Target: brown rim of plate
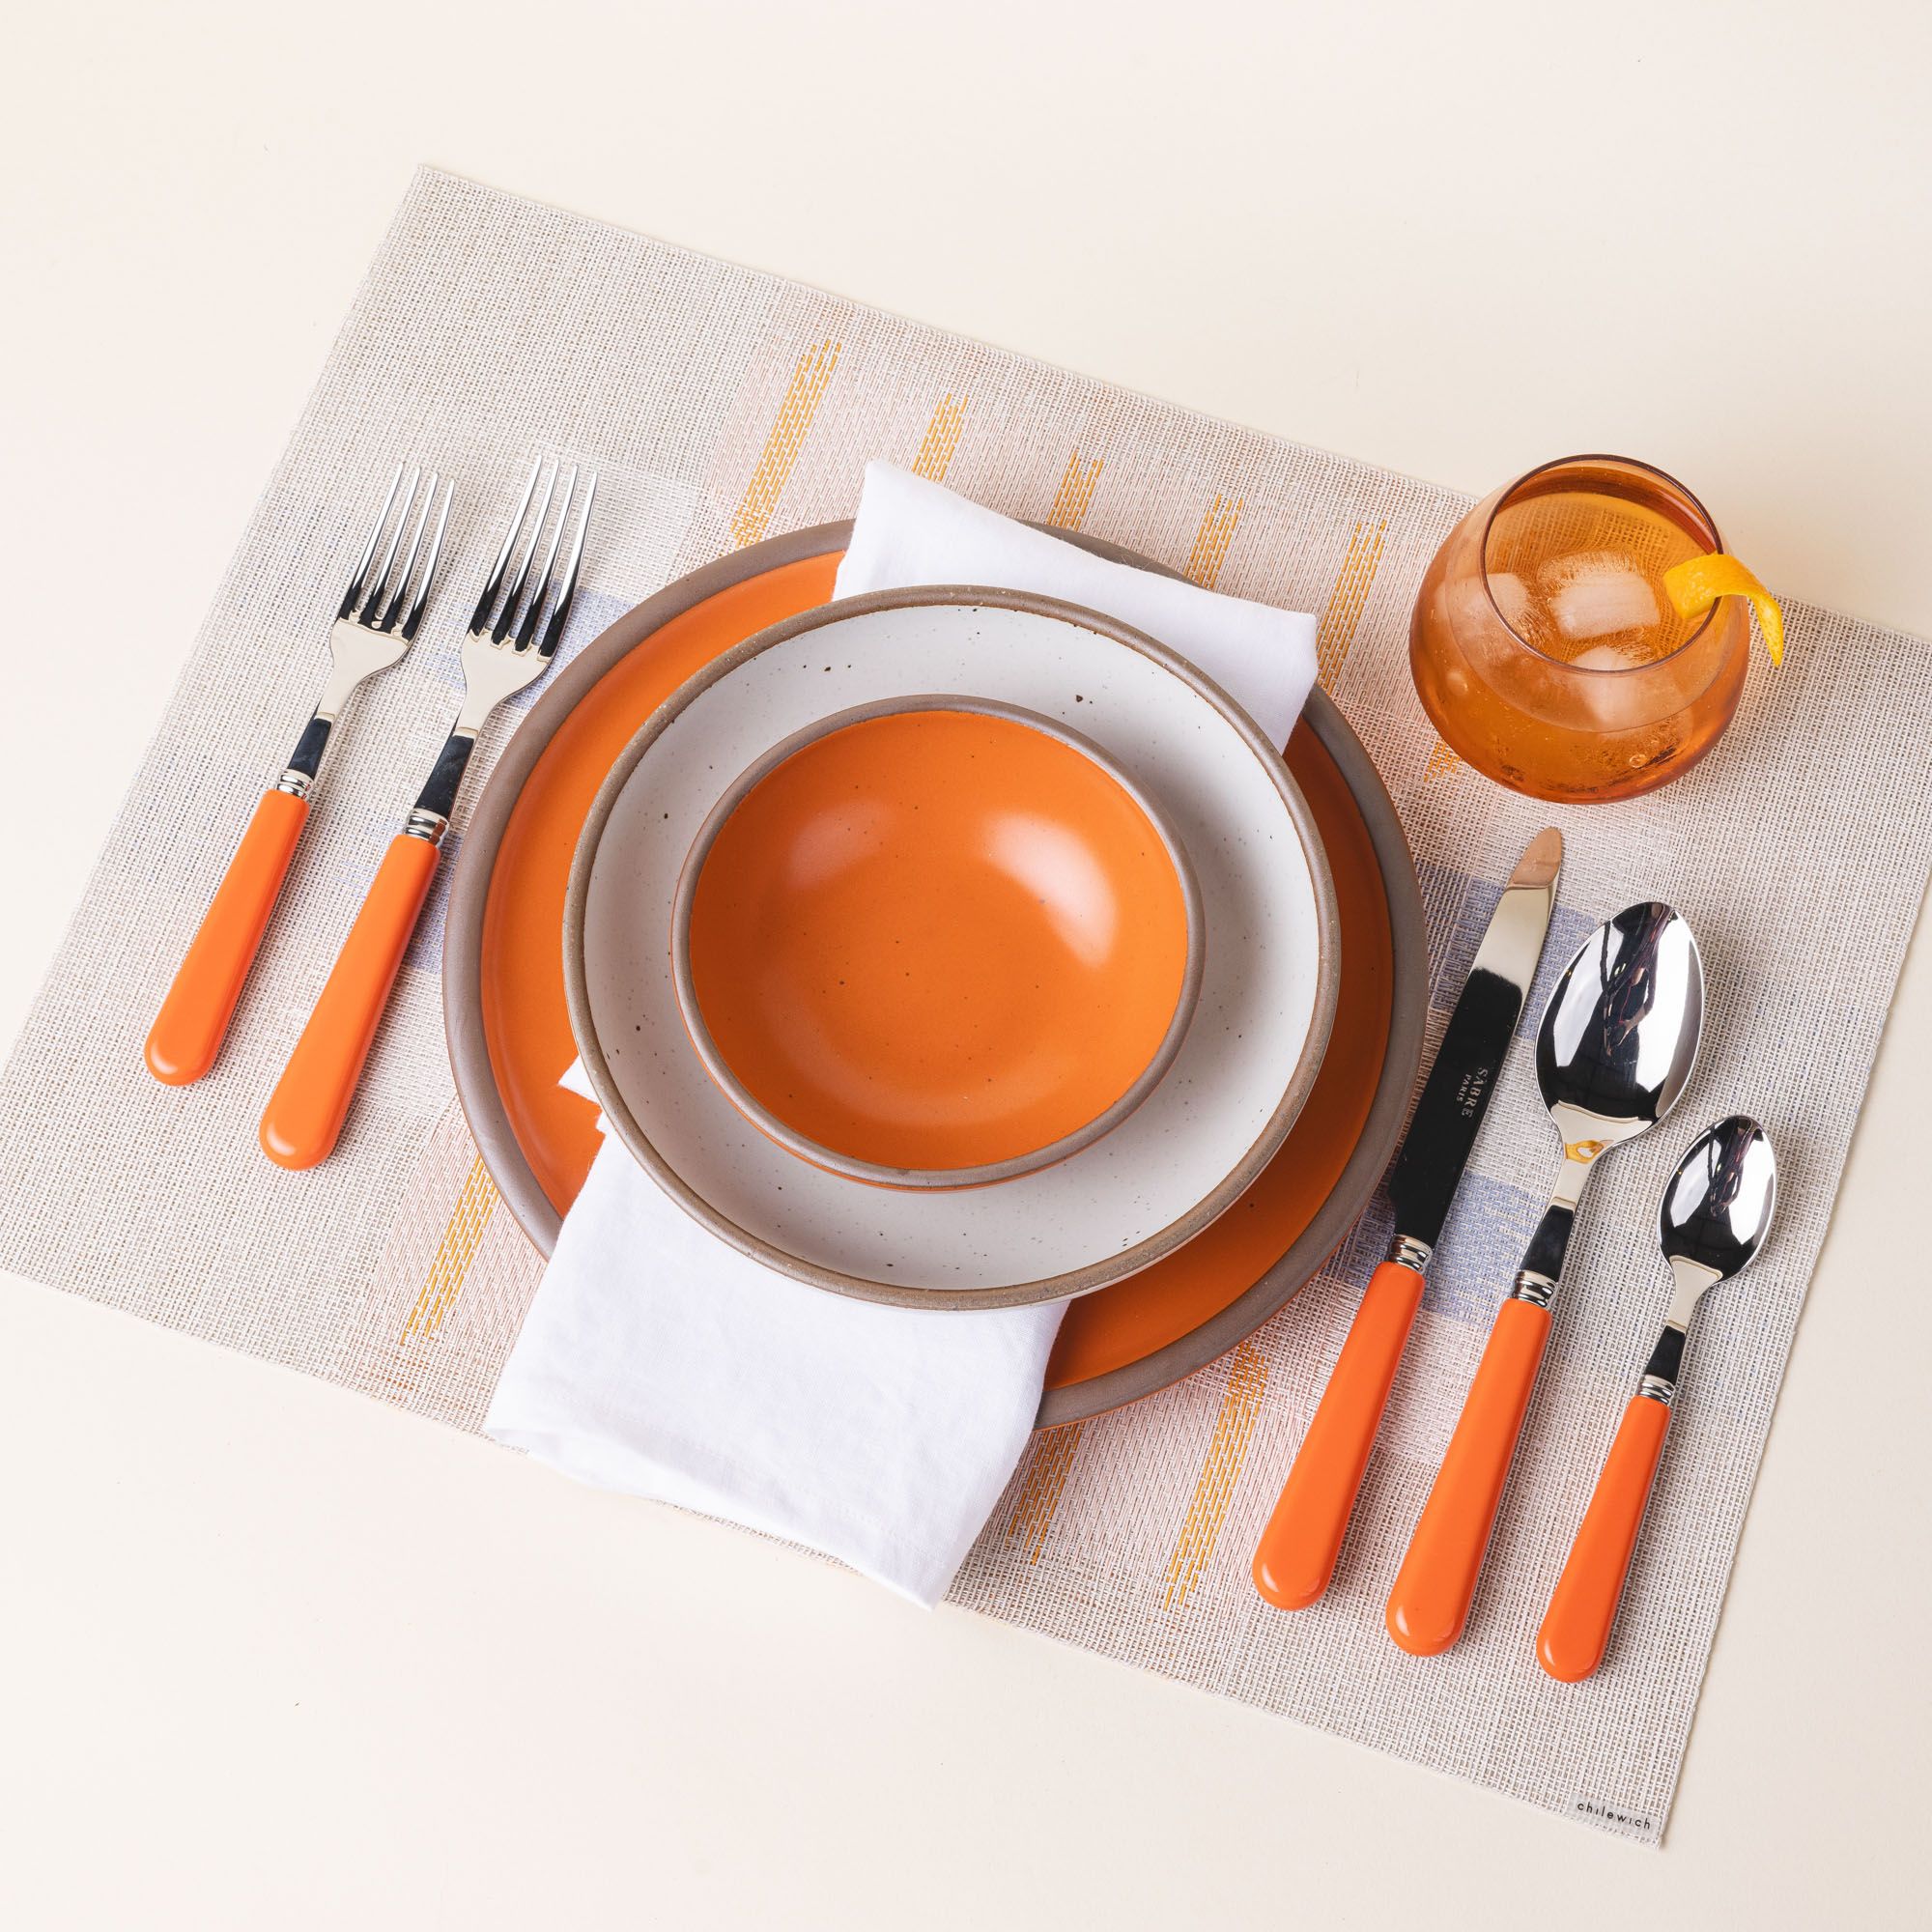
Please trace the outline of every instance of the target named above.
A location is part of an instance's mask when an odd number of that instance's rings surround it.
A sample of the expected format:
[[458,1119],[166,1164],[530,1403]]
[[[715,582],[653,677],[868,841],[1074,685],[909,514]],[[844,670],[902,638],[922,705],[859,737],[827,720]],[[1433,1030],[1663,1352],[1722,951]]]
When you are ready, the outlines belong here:
[[[1180,1050],[1196,1009],[1205,967],[1204,917],[1199,885],[1187,853],[1164,807],[1091,738],[1046,715],[1013,704],[960,694],[929,693],[866,702],[816,721],[768,750],[731,782],[706,818],[683,863],[673,897],[670,942],[672,975],[680,1012],[692,1043],[712,1078],[742,1115],[774,1142],[815,1166],[876,1186],[948,1191],[993,1184],[1056,1164],[1100,1139],[1131,1115],[1153,1092]],[[1173,868],[1182,903],[1185,934],[1183,975],[1168,1025],[1148,1063],[1107,1107],[1067,1133],[1037,1148],[995,1162],[950,1169],[907,1168],[867,1161],[823,1146],[783,1121],[751,1093],[720,1049],[701,1012],[691,959],[691,917],[698,875],[724,825],[756,785],[798,753],[848,726],[910,713],[937,711],[984,716],[1022,725],[1081,754],[1132,801],[1154,830]]]
[[[567,888],[563,930],[564,974],[571,1025],[582,1065],[609,1128],[677,1205],[730,1246],[790,1278],[853,1298],[936,1312],[980,1312],[1065,1299],[1095,1291],[1148,1267],[1199,1234],[1238,1199],[1286,1138],[1321,1068],[1340,990],[1339,924],[1332,879],[1313,815],[1278,751],[1243,707],[1189,661],[1122,621],[1062,600],[985,586],[953,584],[893,589],[838,600],[780,621],[726,651],[692,676],[637,732],[605,777],[580,835]],[[1315,897],[1317,945],[1316,987],[1309,1025],[1293,1068],[1267,1121],[1230,1173],[1185,1212],[1135,1244],[1055,1275],[987,1288],[921,1288],[850,1275],[796,1256],[727,1218],[663,1157],[628,1106],[596,1037],[585,978],[583,932],[589,886],[602,835],[617,801],[645,753],[696,697],[750,661],[810,632],[859,616],[933,607],[969,610],[1004,610],[1046,618],[1099,635],[1151,661],[1222,713],[1273,784],[1301,845]]]
[[[533,1172],[515,1134],[491,1061],[482,1005],[483,928],[497,855],[526,781],[566,719],[613,667],[673,619],[756,575],[848,549],[852,526],[848,518],[791,531],[732,552],[678,578],[621,615],[555,672],[503,750],[470,809],[452,869],[442,966],[445,1033],[460,1105],[494,1183],[539,1255],[550,1257],[563,1218]],[[1413,860],[1387,790],[1365,749],[1319,684],[1311,693],[1302,718],[1336,765],[1360,810],[1380,870],[1390,920],[1394,976],[1389,1037],[1376,1094],[1356,1144],[1325,1204],[1282,1255],[1247,1290],[1195,1328],[1136,1361],[1043,1393],[1035,1426],[1045,1429],[1091,1418],[1171,1386],[1224,1355],[1290,1302],[1325,1263],[1366,1208],[1397,1145],[1420,1063],[1427,1014],[1426,926]],[[1180,573],[1136,552],[1082,532],[1042,526],[1043,532],[1103,558],[1172,578]]]

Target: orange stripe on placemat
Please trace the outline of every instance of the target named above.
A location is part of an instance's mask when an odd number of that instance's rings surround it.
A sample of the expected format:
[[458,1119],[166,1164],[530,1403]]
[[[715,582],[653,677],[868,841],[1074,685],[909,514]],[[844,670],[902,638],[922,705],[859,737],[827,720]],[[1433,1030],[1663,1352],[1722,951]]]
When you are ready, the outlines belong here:
[[968,399],[965,395],[956,399],[949,392],[934,411],[912,467],[914,473],[937,483],[943,481],[960,440]]
[[1217,582],[1229,546],[1244,506],[1244,498],[1236,498],[1230,502],[1217,494],[1212,504],[1204,514],[1184,573],[1189,580],[1205,588],[1212,589]]
[[1024,1474],[1004,1532],[1009,1541],[1019,1541],[1027,1547],[1029,1564],[1037,1564],[1078,1448],[1084,1425],[1083,1421],[1041,1432],[1030,1446]]
[[1070,530],[1080,530],[1089,512],[1104,461],[1096,456],[1090,464],[1084,463],[1077,447],[1070,454],[1053,503],[1045,520],[1050,526]]
[[479,1154],[472,1161],[427,1275],[402,1331],[401,1341],[434,1338],[461,1289],[500,1197]]
[[776,418],[730,526],[733,544],[741,549],[764,538],[837,363],[841,344],[828,339],[801,354]]
[[1439,737],[1435,742],[1428,759],[1424,773],[1424,782],[1436,781],[1454,771],[1461,762],[1458,756]]
[[1370,526],[1356,523],[1334,586],[1318,622],[1318,679],[1323,690],[1332,695],[1367,601],[1379,560],[1386,523]]
[[1165,1604],[1170,1609],[1183,1605],[1210,1558],[1257,1425],[1267,1378],[1265,1360],[1252,1343],[1244,1342],[1233,1352],[1228,1385],[1204,1464],[1168,1566]]

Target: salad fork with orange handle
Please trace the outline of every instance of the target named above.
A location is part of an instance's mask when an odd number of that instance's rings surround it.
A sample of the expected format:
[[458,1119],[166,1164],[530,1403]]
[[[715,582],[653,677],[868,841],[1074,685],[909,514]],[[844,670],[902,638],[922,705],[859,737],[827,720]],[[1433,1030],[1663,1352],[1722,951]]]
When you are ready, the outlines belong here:
[[[402,830],[392,839],[341,952],[260,1122],[260,1145],[271,1160],[288,1169],[311,1168],[334,1149],[439,860],[439,853],[477,735],[496,707],[541,677],[555,656],[574,597],[598,479],[589,476],[560,574],[557,562],[579,492],[578,473],[539,462],[532,470],[472,617],[461,653],[466,692],[452,729]],[[560,480],[561,500],[550,516]]]
[[[454,486],[445,486],[437,511],[438,477],[433,470],[418,497],[421,471],[399,465],[330,631],[331,664],[321,696],[284,770],[260,802],[146,1039],[144,1059],[154,1078],[170,1085],[191,1084],[211,1068],[221,1045],[308,817],[310,793],[353,693],[364,680],[401,661],[416,635],[439,562]],[[388,538],[380,568],[371,570],[386,531]]]

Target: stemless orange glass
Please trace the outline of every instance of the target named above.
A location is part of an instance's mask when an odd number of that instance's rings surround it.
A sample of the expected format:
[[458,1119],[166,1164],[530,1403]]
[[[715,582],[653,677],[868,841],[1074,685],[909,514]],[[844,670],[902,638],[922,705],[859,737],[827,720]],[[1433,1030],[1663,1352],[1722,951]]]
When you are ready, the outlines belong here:
[[1412,616],[1410,653],[1417,693],[1445,743],[1469,765],[1514,790],[1552,801],[1602,802],[1638,795],[1682,775],[1710,750],[1732,719],[1742,692],[1751,638],[1746,601],[1729,595],[1691,616],[1679,613],[1662,580],[1672,566],[1723,549],[1716,525],[1695,497],[1672,477],[1632,459],[1597,455],[1560,459],[1530,471],[1481,501],[1453,530],[1425,575]]

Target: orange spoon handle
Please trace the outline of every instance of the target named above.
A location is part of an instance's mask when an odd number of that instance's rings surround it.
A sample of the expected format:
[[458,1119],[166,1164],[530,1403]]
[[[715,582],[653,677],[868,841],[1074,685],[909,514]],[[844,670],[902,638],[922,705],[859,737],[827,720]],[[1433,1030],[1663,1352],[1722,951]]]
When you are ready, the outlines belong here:
[[270,1158],[287,1169],[306,1169],[327,1157],[336,1143],[388,996],[438,864],[438,848],[429,840],[405,834],[393,838],[310,1018],[262,1117],[259,1141]]
[[1330,1581],[1396,1374],[1423,1294],[1424,1277],[1418,1270],[1387,1261],[1376,1269],[1255,1555],[1252,1574],[1260,1595],[1281,1608],[1298,1609],[1316,1603]]
[[1605,1654],[1668,1428],[1669,1407],[1646,1395],[1630,1400],[1539,1632],[1537,1654],[1546,1672],[1562,1682],[1578,1682],[1595,1672]]
[[1452,1646],[1463,1629],[1550,1325],[1549,1310],[1512,1296],[1500,1309],[1425,1509],[1413,1534],[1386,1607],[1386,1627],[1398,1645],[1415,1656],[1434,1656]]
[[167,1085],[185,1085],[199,1079],[213,1065],[254,960],[307,816],[307,801],[289,792],[271,789],[263,796],[169,989],[146,1041],[144,1059],[152,1075]]

